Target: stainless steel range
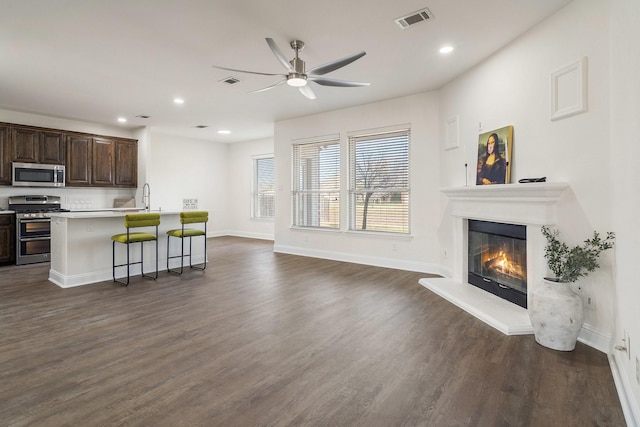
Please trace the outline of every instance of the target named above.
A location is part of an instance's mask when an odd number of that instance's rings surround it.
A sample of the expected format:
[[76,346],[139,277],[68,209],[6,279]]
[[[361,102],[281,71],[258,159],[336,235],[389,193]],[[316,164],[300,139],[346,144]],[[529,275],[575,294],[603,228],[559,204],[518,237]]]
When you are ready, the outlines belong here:
[[34,195],[20,196],[9,197],[9,210],[16,211],[16,264],[19,265],[44,262],[50,261],[51,220],[49,213],[67,211],[61,208],[61,202],[59,196]]

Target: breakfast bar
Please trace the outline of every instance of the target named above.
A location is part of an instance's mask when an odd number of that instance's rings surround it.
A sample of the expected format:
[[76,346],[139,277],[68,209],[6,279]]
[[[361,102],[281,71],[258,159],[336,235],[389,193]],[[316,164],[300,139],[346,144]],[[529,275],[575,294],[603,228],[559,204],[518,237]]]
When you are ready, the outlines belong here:
[[[112,280],[112,235],[125,232],[124,221],[125,214],[147,212],[140,210],[111,210],[51,213],[51,265],[49,273],[49,280],[62,288],[66,288]],[[158,230],[158,271],[165,271],[167,267],[167,244],[166,231],[180,227],[180,211],[151,211],[161,215],[161,221]],[[155,267],[155,250],[145,249],[144,254],[145,271]],[[193,264],[203,263],[205,259],[203,246],[193,244]],[[131,259],[140,259],[139,245],[132,245]],[[131,276],[140,275],[140,264],[131,266]],[[179,267],[179,259],[172,259],[171,268]],[[118,278],[126,273],[122,269],[116,272]],[[116,251],[116,257],[123,256],[122,251]],[[172,245],[172,249],[179,250]]]

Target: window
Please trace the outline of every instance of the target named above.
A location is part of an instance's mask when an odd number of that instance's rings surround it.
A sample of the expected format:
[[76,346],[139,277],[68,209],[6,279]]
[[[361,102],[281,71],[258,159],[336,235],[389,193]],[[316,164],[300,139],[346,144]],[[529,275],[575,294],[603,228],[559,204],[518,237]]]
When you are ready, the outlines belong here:
[[293,170],[292,197],[292,225],[300,227],[312,227],[338,229],[340,213],[340,148],[338,137],[327,141],[299,144],[294,144],[292,156]]
[[254,159],[253,202],[252,214],[253,218],[273,219],[275,215],[275,164],[273,155],[268,157],[262,157]]
[[354,136],[349,137],[349,230],[401,233],[409,233],[409,147],[410,129],[389,132]]

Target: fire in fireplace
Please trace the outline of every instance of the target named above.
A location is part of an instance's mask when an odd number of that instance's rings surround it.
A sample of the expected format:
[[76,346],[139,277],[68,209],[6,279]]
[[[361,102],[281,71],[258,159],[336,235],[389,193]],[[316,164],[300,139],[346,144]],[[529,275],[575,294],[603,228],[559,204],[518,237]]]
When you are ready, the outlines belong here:
[[527,308],[526,226],[473,220],[468,220],[468,279],[469,283],[522,307]]

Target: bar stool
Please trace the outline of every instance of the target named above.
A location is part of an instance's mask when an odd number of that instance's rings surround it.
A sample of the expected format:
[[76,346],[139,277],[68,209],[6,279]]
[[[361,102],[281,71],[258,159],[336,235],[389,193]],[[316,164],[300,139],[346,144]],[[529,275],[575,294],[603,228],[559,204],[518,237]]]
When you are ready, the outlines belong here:
[[[156,213],[141,213],[137,214],[129,214],[125,215],[124,224],[126,228],[126,233],[117,234],[112,236],[113,274],[113,280],[126,286],[129,284],[130,272],[130,265],[141,264],[141,269],[142,277],[149,279],[156,280],[158,276],[158,241],[157,237],[158,231],[158,226],[160,223],[160,215]],[[155,241],[156,257],[156,262],[155,277],[144,273],[144,242]],[[126,245],[127,251],[127,262],[124,264],[116,264],[115,257],[116,247],[116,243],[121,243]],[[130,257],[130,245],[139,242],[141,250],[140,261],[135,262],[131,262]],[[116,279],[116,267],[122,267],[127,266],[127,277],[126,282]],[[148,232],[131,232],[130,228],[155,227],[155,234]]]
[[[177,275],[181,275],[183,271],[184,257],[189,257],[189,264],[190,268],[202,271],[206,269],[206,231],[208,219],[208,211],[189,211],[180,213],[180,221],[182,225],[180,229],[175,229],[167,231],[167,271]],[[192,247],[192,238],[198,236],[204,236],[204,263],[200,266],[194,266],[191,261]],[[179,238],[181,243],[181,255],[170,256],[170,245],[171,237]],[[180,270],[169,268],[169,260],[174,258],[181,258]],[[204,223],[204,230],[199,229],[185,228],[185,224],[195,224],[198,223]],[[184,239],[189,237],[189,254],[184,254]]]

